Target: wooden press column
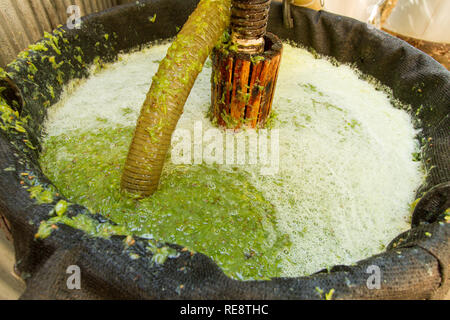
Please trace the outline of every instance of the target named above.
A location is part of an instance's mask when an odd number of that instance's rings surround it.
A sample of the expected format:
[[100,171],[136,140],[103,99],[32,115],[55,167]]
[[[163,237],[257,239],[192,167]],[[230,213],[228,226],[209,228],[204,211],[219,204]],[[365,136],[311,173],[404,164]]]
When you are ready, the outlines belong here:
[[220,46],[215,48],[212,55],[213,64],[211,114],[212,120],[217,122],[221,126],[228,128],[238,129],[243,127],[258,128],[264,127],[271,112],[283,47],[281,41],[274,35],[266,32],[270,0],[234,0],[232,10],[232,27],[231,44]]

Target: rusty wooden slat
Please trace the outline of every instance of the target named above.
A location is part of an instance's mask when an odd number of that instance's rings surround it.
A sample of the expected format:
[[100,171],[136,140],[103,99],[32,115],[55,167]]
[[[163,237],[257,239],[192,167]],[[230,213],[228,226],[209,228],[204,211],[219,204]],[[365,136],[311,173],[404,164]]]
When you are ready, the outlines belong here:
[[248,91],[248,82],[250,70],[250,66],[251,62],[246,60],[236,59],[236,65],[234,71],[234,76],[232,97],[230,107],[230,113],[232,118],[238,122],[244,117],[245,105],[246,105],[245,96]]
[[278,79],[279,71],[280,70],[282,54],[283,50],[282,50],[280,55],[276,58],[278,59],[276,68],[275,73],[274,82],[273,80],[272,90],[270,94],[271,98],[268,107],[268,114],[269,116],[272,110],[274,97]]
[[265,98],[267,94],[267,90],[266,87],[267,83],[267,79],[270,78],[270,74],[271,70],[272,60],[264,60],[263,65],[260,77],[259,86],[263,88],[262,89],[259,94],[261,99],[260,104],[260,108],[257,117],[257,123],[261,122],[261,117],[265,102]]
[[262,108],[260,112],[260,125],[264,126],[270,114],[271,109],[272,105],[275,85],[276,85],[277,73],[279,66],[281,56],[275,56],[270,63],[268,75],[266,80],[265,89],[266,91],[264,95],[263,94]]
[[232,89],[233,91],[232,83],[234,68],[234,60],[232,57],[228,57],[226,65],[226,89],[225,108],[226,112],[230,113],[231,112],[229,104],[232,98]]
[[260,62],[253,66],[253,71],[249,89],[251,94],[248,106],[247,105],[246,117],[250,123],[248,124],[252,127],[256,127],[260,105],[261,99],[261,91],[259,88],[259,77],[264,63]]

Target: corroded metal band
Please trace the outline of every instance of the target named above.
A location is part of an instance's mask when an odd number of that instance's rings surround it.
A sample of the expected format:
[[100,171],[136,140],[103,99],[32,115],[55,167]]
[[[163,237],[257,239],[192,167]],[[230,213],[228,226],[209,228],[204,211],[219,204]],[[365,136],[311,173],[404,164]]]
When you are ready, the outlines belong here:
[[266,33],[268,19],[271,0],[233,0],[232,4],[231,21],[233,42],[237,45],[239,51],[242,52],[252,54],[260,53],[264,51],[264,37]]

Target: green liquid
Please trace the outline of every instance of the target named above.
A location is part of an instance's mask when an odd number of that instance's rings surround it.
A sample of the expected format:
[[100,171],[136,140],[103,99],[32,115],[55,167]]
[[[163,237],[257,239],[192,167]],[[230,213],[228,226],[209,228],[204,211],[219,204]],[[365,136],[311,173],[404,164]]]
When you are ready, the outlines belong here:
[[281,275],[279,253],[289,247],[289,237],[277,229],[274,208],[248,180],[244,173],[213,166],[201,165],[197,166],[175,165],[167,161],[158,191],[150,198],[137,200],[120,192],[120,179],[127,152],[133,133],[132,128],[107,128],[89,132],[71,131],[67,134],[46,138],[41,163],[44,172],[70,201],[81,204],[123,226],[131,234],[180,245],[213,258],[226,274],[237,279],[265,279]]

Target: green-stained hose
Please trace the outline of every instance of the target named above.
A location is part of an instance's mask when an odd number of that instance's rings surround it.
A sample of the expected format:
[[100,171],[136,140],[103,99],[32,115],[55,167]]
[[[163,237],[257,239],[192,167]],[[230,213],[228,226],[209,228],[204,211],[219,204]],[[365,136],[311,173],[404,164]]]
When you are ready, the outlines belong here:
[[121,185],[123,190],[143,196],[150,196],[155,192],[158,186],[165,158],[170,146],[172,134],[183,111],[183,108],[196,79],[214,46],[219,40],[230,23],[230,16],[231,0],[201,0],[196,9],[186,23],[169,49],[165,58],[160,64],[159,69],[153,79],[152,85],[141,110],[134,136],[125,165]]

